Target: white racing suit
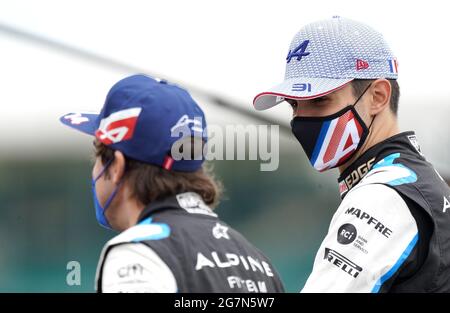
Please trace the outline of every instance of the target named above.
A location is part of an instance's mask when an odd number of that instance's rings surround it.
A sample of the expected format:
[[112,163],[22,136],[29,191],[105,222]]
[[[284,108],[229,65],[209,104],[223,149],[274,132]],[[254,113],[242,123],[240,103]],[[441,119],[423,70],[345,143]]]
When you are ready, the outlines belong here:
[[312,272],[301,292],[450,292],[450,189],[442,178],[424,158],[413,132],[405,132],[392,137],[376,145],[367,151],[342,173],[339,183],[342,201],[331,221],[328,232],[317,253]]

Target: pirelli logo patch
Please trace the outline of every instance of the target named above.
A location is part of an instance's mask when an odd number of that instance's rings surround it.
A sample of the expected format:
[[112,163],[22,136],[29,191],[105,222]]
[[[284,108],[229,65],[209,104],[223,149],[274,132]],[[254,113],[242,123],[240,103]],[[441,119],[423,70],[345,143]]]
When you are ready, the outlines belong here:
[[346,273],[354,278],[356,278],[360,273],[363,269],[359,266],[341,254],[334,250],[329,248],[325,248],[325,252],[324,257],[327,261],[339,268]]

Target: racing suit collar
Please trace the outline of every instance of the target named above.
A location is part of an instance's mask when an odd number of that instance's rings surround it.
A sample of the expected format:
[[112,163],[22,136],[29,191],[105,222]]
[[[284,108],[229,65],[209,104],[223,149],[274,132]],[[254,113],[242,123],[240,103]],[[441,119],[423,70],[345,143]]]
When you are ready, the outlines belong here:
[[[366,151],[348,167],[342,172],[338,179],[339,189],[341,199],[343,199],[348,192],[362,180],[371,169],[374,164],[386,154],[384,151],[389,148],[395,148],[403,141],[408,140],[407,137],[415,136],[414,131],[407,131],[395,135],[384,140],[371,147]],[[407,146],[416,153],[411,144]]]
[[208,215],[214,217],[218,217],[204,202],[201,196],[194,192],[186,192],[171,196],[167,197],[160,200],[157,200],[147,205],[143,210],[140,215],[138,219],[138,223],[151,216],[157,212],[161,211],[172,210],[179,210],[184,211],[188,213],[195,214]]

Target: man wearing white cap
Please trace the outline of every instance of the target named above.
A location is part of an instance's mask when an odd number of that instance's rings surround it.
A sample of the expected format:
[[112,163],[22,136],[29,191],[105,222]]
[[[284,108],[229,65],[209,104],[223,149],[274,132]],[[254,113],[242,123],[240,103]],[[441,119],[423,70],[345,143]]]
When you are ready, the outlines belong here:
[[283,83],[254,97],[254,105],[257,110],[265,110],[286,100],[293,108],[292,131],[302,146],[313,167],[321,172],[338,167],[340,174],[338,181],[342,200],[332,219],[328,232],[317,253],[312,271],[302,291],[307,292],[450,292],[450,188],[423,155],[414,132],[400,132],[397,119],[399,93],[397,61],[381,34],[364,24],[340,17],[329,19],[306,25],[295,36],[290,46],[286,60],[286,75]]

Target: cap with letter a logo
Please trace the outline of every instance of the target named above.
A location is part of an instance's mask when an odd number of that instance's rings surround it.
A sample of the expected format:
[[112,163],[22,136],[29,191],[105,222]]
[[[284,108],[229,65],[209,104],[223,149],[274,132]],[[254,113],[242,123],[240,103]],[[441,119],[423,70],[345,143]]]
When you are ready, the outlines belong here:
[[291,43],[287,54],[285,78],[282,83],[256,96],[253,101],[254,107],[258,110],[264,110],[274,106],[281,102],[286,98],[301,100],[313,99],[330,93],[341,88],[354,79],[375,79],[380,78],[397,79],[398,75],[397,66],[397,61],[382,35],[365,24],[336,16],[332,18],[312,23],[305,26],[296,34]]
[[60,118],[61,123],[96,137],[100,142],[115,150],[121,151],[125,156],[142,162],[156,165],[170,170],[189,172],[199,169],[204,160],[204,155],[200,158],[175,160],[171,155],[172,146],[179,140],[187,137],[200,138],[206,143],[207,137],[205,130],[206,120],[202,110],[186,90],[162,80],[157,80],[145,75],[133,75],[120,80],[110,89],[101,112],[96,114],[79,112],[66,114]]

